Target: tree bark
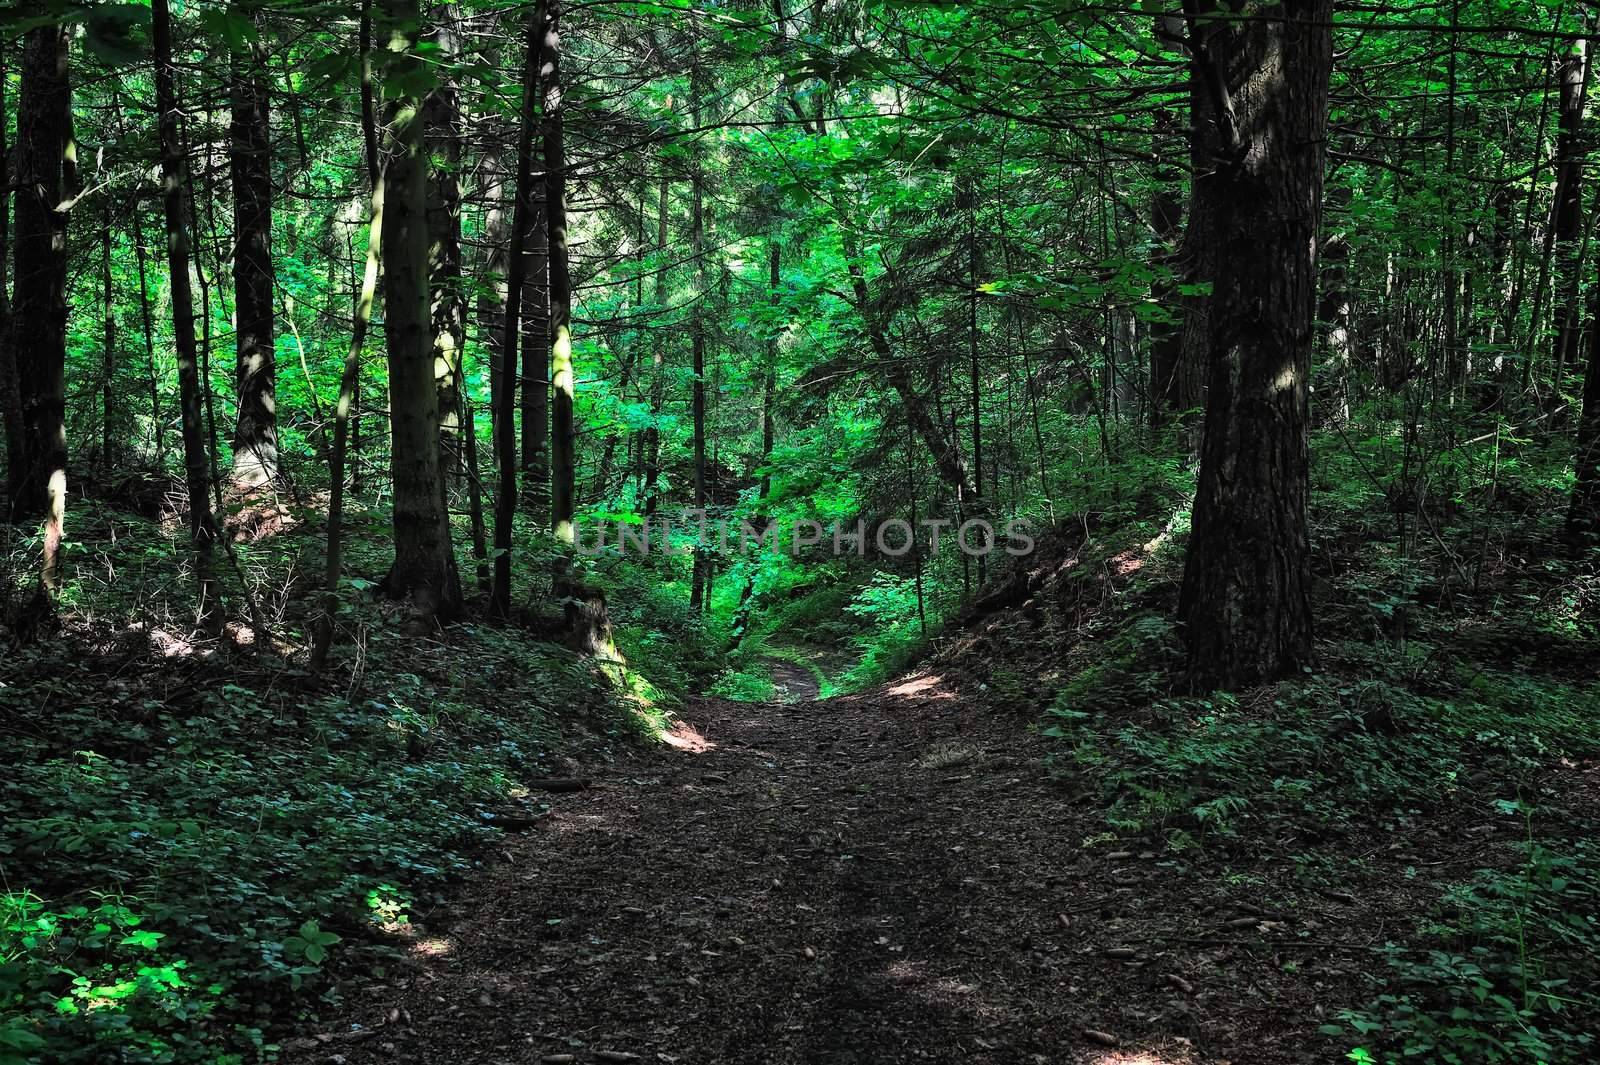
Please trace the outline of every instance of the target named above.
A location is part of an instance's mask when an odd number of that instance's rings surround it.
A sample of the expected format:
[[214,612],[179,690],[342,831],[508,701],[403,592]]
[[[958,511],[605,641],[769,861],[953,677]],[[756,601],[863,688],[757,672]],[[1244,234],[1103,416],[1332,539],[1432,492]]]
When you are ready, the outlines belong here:
[[368,243],[363,274],[353,307],[351,339],[343,364],[339,396],[335,410],[333,442],[329,452],[330,486],[322,607],[314,626],[310,665],[314,671],[324,667],[331,646],[339,600],[339,583],[342,571],[342,523],[347,453],[353,450],[352,430],[359,424],[356,420],[361,361],[376,299],[381,265],[385,188],[381,158],[376,149],[375,117],[371,109],[371,0],[364,0],[361,10],[357,44],[361,62],[364,138],[370,149],[366,159],[366,177],[370,199]]
[[258,48],[249,55],[234,55],[230,80],[231,116],[230,167],[234,193],[235,246],[233,266],[236,329],[235,342],[238,412],[233,441],[232,483],[239,489],[253,489],[272,483],[278,476],[274,310],[275,274],[271,248],[272,196],[269,99],[264,54]]
[[[428,240],[423,101],[415,92],[396,96],[389,102],[384,124],[387,138],[383,264],[391,429],[392,518],[396,555],[383,585],[388,596],[409,600],[421,615],[447,618],[458,614],[462,600],[440,470],[440,419],[429,323]],[[391,70],[409,81],[417,74],[420,13],[417,0],[380,0],[378,14]]]
[[1187,2],[1197,69],[1206,79],[1218,134],[1212,195],[1219,246],[1210,313],[1209,380],[1200,472],[1180,605],[1189,655],[1189,681],[1196,689],[1241,686],[1289,675],[1313,664],[1308,531],[1308,390],[1332,45],[1329,24],[1332,0],[1287,0],[1268,6],[1251,5],[1249,21],[1200,23],[1195,0]]
[[1575,40],[1559,72],[1560,96],[1557,147],[1557,187],[1552,222],[1554,245],[1554,282],[1556,293],[1554,316],[1555,336],[1552,359],[1555,388],[1560,391],[1566,369],[1577,361],[1577,340],[1581,333],[1579,289],[1579,259],[1584,225],[1582,187],[1585,150],[1582,127],[1589,75],[1587,42]]
[[187,168],[180,138],[176,67],[173,61],[170,17],[167,0],[152,0],[152,33],[170,294],[180,397],[181,425],[190,532],[196,559],[201,627],[213,627],[217,619],[212,557],[217,531],[210,498],[209,463],[202,414],[202,384],[199,373],[193,301],[190,280],[189,238],[183,199]]
[[[704,227],[704,184],[703,161],[697,144],[691,176],[691,245],[696,267],[696,293],[691,320],[691,403],[694,507],[703,520],[707,501],[706,480],[706,419],[705,356],[706,340],[705,303],[707,296]],[[699,614],[704,603],[707,561],[704,548],[697,546],[693,555],[689,609],[691,614]],[[697,61],[691,78],[692,126],[700,126],[700,74]]]
[[[1160,273],[1152,285],[1150,294],[1153,305],[1171,316],[1171,321],[1154,321],[1150,328],[1150,393],[1148,417],[1152,429],[1160,430],[1172,415],[1187,409],[1180,405],[1187,399],[1182,388],[1182,356],[1184,348],[1182,321],[1184,302],[1172,277]],[[1183,229],[1183,211],[1181,197],[1181,170],[1167,161],[1168,156],[1162,145],[1171,141],[1163,136],[1157,147],[1156,186],[1150,202],[1151,223],[1158,242],[1159,267],[1172,265],[1177,259],[1177,247]],[[1174,124],[1171,114],[1164,109],[1156,115],[1157,135],[1167,133]]]
[[509,617],[511,597],[511,545],[517,497],[517,456],[513,406],[516,394],[517,350],[522,319],[528,261],[524,245],[531,225],[533,140],[538,94],[537,67],[542,44],[545,13],[543,2],[529,15],[523,73],[524,92],[516,155],[515,196],[508,265],[502,352],[496,398],[499,409],[494,428],[499,481],[496,497],[494,578],[489,613],[500,618]]
[[462,360],[465,340],[466,308],[462,280],[460,165],[462,158],[461,118],[458,89],[451,69],[459,61],[460,43],[456,28],[457,12],[453,5],[445,4],[432,8],[428,38],[435,48],[434,61],[441,82],[428,96],[423,109],[430,160],[427,179],[427,210],[429,257],[430,313],[434,368],[441,430],[442,489],[448,492],[449,474],[461,466],[462,398],[457,385],[463,374]]
[[543,132],[544,162],[546,174],[545,205],[549,253],[551,413],[551,528],[558,540],[569,544],[574,542],[575,473],[574,373],[571,333],[571,292],[566,211],[563,88],[560,71],[560,0],[548,0],[540,72],[544,81]]
[[[658,508],[661,439],[660,418],[664,402],[666,330],[657,326],[652,335],[652,376],[650,392],[650,420],[643,443],[645,473],[641,493],[644,499],[643,513],[647,520],[655,515]],[[667,273],[666,256],[670,182],[664,172],[659,185],[656,235],[657,267],[654,282],[653,301],[658,314],[665,306]]]
[[57,580],[66,495],[65,366],[67,308],[65,303],[67,214],[56,209],[68,196],[69,181],[64,162],[71,136],[67,32],[56,25],[32,29],[25,37],[14,164],[16,176],[13,296],[6,371],[14,366],[15,400],[6,399],[10,517],[15,522],[44,518],[43,584],[52,590]]
[[524,480],[522,488],[524,509],[537,519],[548,518],[550,483],[549,419],[551,337],[550,328],[550,265],[548,224],[545,211],[545,181],[542,174],[530,195],[529,226],[525,246],[521,388],[522,419],[521,456]]

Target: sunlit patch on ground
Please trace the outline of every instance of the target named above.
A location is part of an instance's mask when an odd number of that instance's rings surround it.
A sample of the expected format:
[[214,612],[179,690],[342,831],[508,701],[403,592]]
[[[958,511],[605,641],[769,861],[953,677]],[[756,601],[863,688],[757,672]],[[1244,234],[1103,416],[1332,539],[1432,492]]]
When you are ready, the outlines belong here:
[[716,744],[708,739],[692,726],[680,719],[674,722],[671,728],[662,733],[663,742],[672,747],[690,753],[703,753],[715,748]]
[[886,693],[891,696],[910,698],[918,696],[928,698],[951,699],[955,698],[954,693],[942,688],[943,678],[938,675],[922,674],[910,677],[887,689]]
[[554,813],[549,820],[551,831],[558,835],[571,835],[585,832],[609,830],[613,827],[604,816],[593,814],[563,813]]
[[1181,1057],[1164,1057],[1148,1051],[1108,1051],[1093,1058],[1093,1065],[1180,1065],[1185,1059]]
[[1133,549],[1121,553],[1113,557],[1108,561],[1108,565],[1114,575],[1121,577],[1130,575],[1137,572],[1144,564],[1144,552],[1140,549]]
[[454,945],[449,939],[442,937],[424,937],[416,940],[409,949],[414,956],[429,958],[440,958],[449,956],[454,950]]

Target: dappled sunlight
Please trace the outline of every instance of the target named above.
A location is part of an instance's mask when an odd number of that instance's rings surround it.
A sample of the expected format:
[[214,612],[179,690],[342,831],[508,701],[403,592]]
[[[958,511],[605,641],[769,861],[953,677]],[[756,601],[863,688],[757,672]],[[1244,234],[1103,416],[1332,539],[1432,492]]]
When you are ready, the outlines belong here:
[[1110,558],[1107,564],[1114,576],[1120,577],[1132,575],[1137,572],[1143,567],[1145,560],[1145,552],[1141,549],[1131,549]]
[[559,836],[568,836],[591,832],[601,832],[616,831],[617,827],[607,817],[597,814],[588,814],[554,811],[549,819],[549,832]]
[[942,676],[930,674],[916,674],[886,689],[886,694],[901,698],[920,697],[938,699],[954,699],[956,694],[941,686],[944,682]]
[[454,953],[455,947],[453,941],[446,937],[431,936],[417,938],[409,947],[409,953],[415,957],[432,959],[447,957]]
[[672,723],[671,728],[663,732],[661,738],[663,743],[678,750],[696,754],[704,753],[716,748],[716,744],[708,739],[691,725],[684,721],[678,720]]
[[1182,1065],[1187,1059],[1183,1057],[1174,1057],[1162,1056],[1150,1051],[1108,1051],[1091,1058],[1092,1065]]

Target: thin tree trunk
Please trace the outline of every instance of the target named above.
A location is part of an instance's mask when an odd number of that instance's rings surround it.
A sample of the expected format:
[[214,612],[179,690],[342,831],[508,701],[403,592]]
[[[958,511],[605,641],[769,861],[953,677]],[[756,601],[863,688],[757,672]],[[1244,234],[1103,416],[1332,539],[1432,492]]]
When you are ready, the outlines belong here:
[[[1170,163],[1167,151],[1158,146],[1156,173],[1157,184],[1150,203],[1151,224],[1158,241],[1158,274],[1150,289],[1151,302],[1161,311],[1171,316],[1171,321],[1156,321],[1151,324],[1149,421],[1152,429],[1160,430],[1172,414],[1181,412],[1183,355],[1182,299],[1174,280],[1159,269],[1175,262],[1183,225],[1183,213],[1181,197],[1181,171]],[[1156,114],[1157,135],[1164,134],[1158,144],[1170,143],[1171,114],[1164,109]]]
[[508,403],[502,401],[498,390],[502,387],[502,362],[506,344],[504,316],[508,293],[510,204],[498,122],[488,136],[480,161],[481,186],[480,193],[487,206],[484,215],[482,239],[486,247],[482,270],[485,276],[479,288],[476,312],[479,332],[486,352],[490,387],[491,440],[499,441],[498,427],[502,409],[515,410],[514,399]]
[[[0,424],[3,428],[9,471],[23,461],[23,423],[16,353],[11,330],[12,325],[11,302],[4,262],[9,253],[11,202],[12,198],[7,139],[7,89],[9,82],[8,42],[0,40]],[[11,516],[9,502],[7,510],[0,513],[0,518],[9,521]]]
[[434,65],[439,72],[439,85],[429,94],[423,109],[431,164],[427,175],[427,209],[431,331],[441,433],[441,486],[448,498],[449,476],[461,463],[462,399],[458,386],[464,372],[462,361],[465,340],[466,306],[462,284],[460,161],[462,156],[459,92],[451,70],[459,57],[460,43],[455,24],[457,13],[453,5],[441,3],[430,11],[431,28],[428,37],[434,48]]
[[144,229],[139,203],[135,201],[132,210],[132,233],[136,259],[140,298],[141,324],[148,372],[151,409],[153,444],[158,467],[165,467],[165,429],[160,400],[160,375],[155,352],[154,333],[147,277],[147,258],[143,241]]
[[544,7],[542,2],[529,15],[523,73],[524,94],[516,155],[515,197],[509,251],[502,352],[496,398],[499,409],[494,429],[499,481],[496,496],[494,540],[494,578],[490,604],[490,615],[504,619],[510,614],[512,534],[517,500],[517,445],[513,409],[516,393],[518,341],[523,314],[522,303],[526,286],[527,259],[524,246],[532,221],[532,170],[533,140],[538,94],[538,59],[542,46]]
[[[978,327],[978,287],[981,268],[980,250],[977,239],[976,186],[967,188],[968,206],[967,216],[968,316],[970,417],[971,425],[973,468],[973,493],[969,505],[974,513],[985,514],[983,470],[983,446],[981,408],[981,376]],[[986,556],[980,553],[977,557],[977,580],[980,587],[987,582]]]
[[1554,385],[1559,395],[1566,369],[1577,361],[1578,338],[1581,334],[1579,287],[1580,249],[1584,228],[1582,182],[1586,146],[1583,139],[1583,121],[1590,71],[1587,42],[1581,39],[1573,42],[1572,51],[1562,69],[1558,148],[1558,195],[1554,216],[1556,304],[1554,310],[1555,339],[1552,354]]
[[112,242],[113,224],[110,198],[106,197],[103,209],[101,243],[102,327],[102,363],[101,367],[102,433],[100,461],[102,469],[112,469],[115,446],[114,389],[117,337],[114,275],[112,271]]
[[[691,400],[694,494],[694,505],[700,520],[705,520],[706,488],[705,301],[707,297],[704,228],[704,183],[703,162],[696,146],[691,179],[691,246],[696,265],[696,293],[691,320],[691,351],[692,367]],[[691,614],[699,613],[705,598],[706,567],[705,548],[697,546],[693,555],[689,609]],[[692,126],[700,126],[700,75],[697,61],[691,78]]]
[[566,215],[563,88],[560,71],[560,0],[548,0],[540,68],[544,81],[543,134],[546,181],[545,213],[548,230],[551,356],[551,528],[558,540],[570,544],[574,542],[575,470],[574,375],[571,332],[571,293]]
[[172,58],[171,26],[167,0],[152,0],[152,34],[170,291],[179,384],[182,435],[191,538],[194,547],[199,588],[199,611],[202,627],[212,627],[220,619],[216,609],[213,569],[213,549],[217,531],[210,501],[209,460],[205,440],[190,274],[189,240],[183,200],[187,167],[180,141],[176,67]]
[[[775,442],[775,421],[773,415],[776,387],[776,369],[778,350],[777,324],[772,325],[773,332],[766,342],[764,351],[762,417],[762,439],[755,528],[763,534],[771,520],[764,507],[771,493],[771,472],[768,467]],[[735,611],[730,649],[735,649],[743,639],[748,622],[759,565],[758,561],[747,563],[748,573]],[[780,299],[782,245],[775,237],[769,241],[769,302],[775,309]]]
[[[314,629],[310,664],[313,671],[323,668],[331,647],[339,601],[339,583],[342,572],[342,532],[345,489],[345,467],[358,395],[361,361],[379,285],[384,217],[385,181],[379,156],[370,156],[367,176],[370,198],[369,236],[363,274],[352,317],[351,337],[342,369],[340,391],[335,410],[333,441],[329,452],[330,486],[322,607]],[[363,82],[370,80],[370,4],[363,4],[358,46],[361,50]]]
[[[652,334],[652,377],[650,395],[650,421],[643,444],[645,472],[641,495],[644,499],[643,514],[647,520],[655,515],[658,508],[658,491],[661,443],[660,419],[664,402],[666,330],[657,325]],[[660,180],[656,232],[657,268],[655,276],[653,301],[658,313],[665,306],[667,274],[666,257],[670,181],[664,172]]]

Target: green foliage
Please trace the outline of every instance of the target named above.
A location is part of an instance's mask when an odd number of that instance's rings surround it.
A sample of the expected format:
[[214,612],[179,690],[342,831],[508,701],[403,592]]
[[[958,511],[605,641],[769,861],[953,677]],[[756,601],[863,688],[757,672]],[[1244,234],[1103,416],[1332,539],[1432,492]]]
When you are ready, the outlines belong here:
[[[1486,869],[1446,892],[1435,918],[1424,928],[1426,946],[1406,949],[1390,941],[1380,955],[1389,973],[1378,976],[1385,989],[1368,1008],[1341,1011],[1341,1024],[1324,1025],[1324,1034],[1358,1039],[1393,1049],[1353,1051],[1352,1060],[1388,1063],[1420,1059],[1460,1065],[1479,1062],[1580,1061],[1593,1057],[1596,1035],[1583,1019],[1600,1016],[1600,994],[1593,982],[1590,964],[1600,951],[1600,928],[1594,915],[1600,903],[1600,848],[1590,839],[1566,839],[1553,846],[1530,839],[1520,847],[1522,861],[1514,870]],[[1517,803],[1505,802],[1501,813],[1515,817],[1523,812]]]
[[[482,629],[463,646],[420,657],[389,632],[366,665],[365,681],[322,686],[292,675],[287,683],[198,662],[181,665],[190,679],[180,690],[102,672],[116,665],[86,654],[65,668],[49,653],[14,654],[0,712],[21,722],[36,707],[54,702],[48,735],[23,733],[8,748],[8,771],[0,784],[0,870],[9,889],[0,899],[0,1048],[20,1062],[252,1061],[270,1052],[262,1022],[300,994],[332,1000],[331,974],[358,958],[379,968],[402,943],[408,914],[442,897],[451,882],[474,868],[477,850],[494,836],[482,808],[506,802],[521,777],[550,773],[551,708],[564,707],[566,725],[609,743],[641,728],[590,668],[511,631]],[[362,610],[360,624],[384,628],[382,617]]]

